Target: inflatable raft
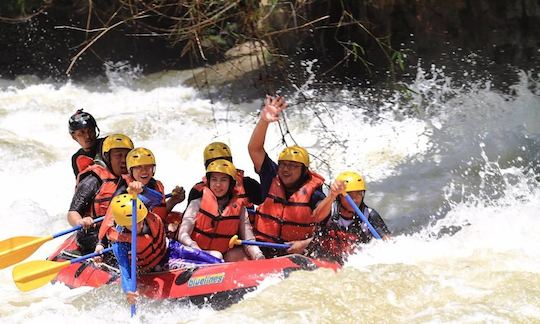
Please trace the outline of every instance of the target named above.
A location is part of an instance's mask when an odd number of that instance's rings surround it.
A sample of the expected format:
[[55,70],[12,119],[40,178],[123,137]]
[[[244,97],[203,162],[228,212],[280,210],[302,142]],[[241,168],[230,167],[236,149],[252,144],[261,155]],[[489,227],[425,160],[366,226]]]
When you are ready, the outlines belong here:
[[[152,299],[175,299],[188,298],[196,304],[209,303],[215,307],[226,306],[239,300],[247,292],[253,290],[268,276],[281,276],[285,278],[292,272],[302,270],[312,271],[319,268],[338,269],[338,264],[313,259],[300,255],[295,254],[271,259],[243,261],[214,264],[197,265],[189,264],[185,268],[162,272],[156,272],[138,275],[138,289],[140,294]],[[72,264],[60,271],[53,282],[60,282],[71,288],[75,288],[85,286],[96,287],[119,282],[119,270],[113,266],[87,261]],[[79,256],[69,251],[76,251],[75,236],[71,236],[47,259],[54,261],[65,261]]]

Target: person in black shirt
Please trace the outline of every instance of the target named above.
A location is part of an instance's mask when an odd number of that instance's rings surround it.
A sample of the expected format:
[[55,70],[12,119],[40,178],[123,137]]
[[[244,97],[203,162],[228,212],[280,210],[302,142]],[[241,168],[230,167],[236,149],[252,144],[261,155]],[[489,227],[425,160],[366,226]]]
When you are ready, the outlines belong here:
[[80,173],[67,216],[68,221],[71,226],[81,225],[83,228],[77,232],[76,241],[80,251],[83,255],[94,251],[98,240],[98,233],[100,224],[93,224],[94,219],[98,218],[105,215],[112,197],[118,192],[122,192],[126,186],[126,182],[122,175],[128,174],[126,159],[128,152],[134,148],[133,142],[128,136],[121,134],[112,134],[105,138],[103,142],[101,155],[103,156],[104,165],[98,164],[93,164]]
[[286,254],[303,253],[315,231],[317,224],[325,219],[331,210],[332,203],[339,193],[331,191],[327,197],[323,192],[321,188],[325,181],[323,177],[310,168],[310,160],[308,152],[305,148],[297,145],[284,148],[279,155],[277,164],[270,159],[264,147],[266,139],[266,134],[270,124],[278,121],[283,110],[288,107],[284,97],[279,96],[273,97],[267,96],[263,110],[250,138],[248,149],[256,173],[260,175],[262,194],[264,200],[257,208],[254,219],[253,229],[257,240],[266,242],[291,244],[288,250],[278,250],[270,248],[260,248],[266,257],[273,257]]
[[[368,227],[355,212],[353,208],[342,194],[339,194],[332,205],[332,211],[325,221],[321,222],[315,235],[307,249],[307,255],[311,257],[333,261],[342,264],[346,261],[348,256],[353,253],[363,243],[367,243],[372,240],[373,236]],[[366,188],[364,180],[362,176],[355,172],[348,171],[342,173],[337,177],[335,182],[331,185],[331,189],[338,192],[347,192],[354,202],[383,240],[388,240],[390,233],[385,223],[377,211],[367,206],[364,202]]]
[[69,120],[69,131],[72,137],[81,147],[71,158],[73,171],[76,176],[84,169],[98,156],[103,140],[102,138],[98,138],[99,134],[99,129],[93,116],[79,108],[76,113],[71,116]]

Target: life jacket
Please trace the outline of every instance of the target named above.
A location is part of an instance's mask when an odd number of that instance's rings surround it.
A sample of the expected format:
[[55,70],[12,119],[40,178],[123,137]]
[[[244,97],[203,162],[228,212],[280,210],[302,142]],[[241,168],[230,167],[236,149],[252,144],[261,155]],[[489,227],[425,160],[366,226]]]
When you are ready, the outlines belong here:
[[191,237],[199,246],[202,250],[215,250],[224,253],[229,249],[229,242],[232,236],[236,235],[239,231],[240,219],[240,215],[243,206],[234,194],[222,213],[219,212],[217,199],[211,190],[207,187],[204,187],[199,210],[195,217],[195,225]]
[[[361,243],[367,243],[371,238],[367,233],[367,226],[355,215],[351,223],[345,228],[339,224],[340,216],[338,210],[338,205],[334,203],[332,213],[328,221],[321,229],[314,238],[307,250],[310,251],[310,256],[330,260],[343,264],[344,260],[356,250]],[[371,212],[371,209],[364,205],[363,213],[368,216]]]
[[[164,195],[163,194],[164,190],[163,184],[159,181],[155,180],[156,187],[155,189],[160,192],[163,196],[163,198],[160,204],[150,209],[149,206],[146,206],[149,210],[157,215],[161,218],[162,222],[166,224],[171,223],[166,220],[176,221],[179,217],[181,219],[181,214],[174,212],[167,214]],[[100,240],[104,237],[109,235],[110,231],[114,231],[115,222],[114,224],[114,218],[112,214],[112,210],[109,208],[106,213],[104,219],[101,224],[99,231],[98,238]],[[129,175],[122,175],[122,177],[125,181],[127,185],[128,185],[135,180]],[[124,194],[127,191],[123,190]]]
[[[164,185],[158,180],[154,179],[153,178],[154,182],[149,182],[148,185],[154,183],[156,187],[150,187],[150,188],[155,190],[162,194],[163,197],[159,205],[155,206],[145,206],[148,208],[152,207],[151,208],[150,210],[154,213],[158,215],[162,220],[163,221],[165,221],[167,217],[167,211],[166,207],[165,194]],[[129,175],[123,175],[123,177],[128,185],[132,182],[135,181],[133,177]],[[144,195],[144,190],[143,193]]]
[[254,229],[255,235],[258,240],[282,243],[286,242],[306,239],[312,235],[317,223],[312,220],[311,216],[313,211],[310,206],[310,200],[315,190],[321,186],[324,182],[324,178],[316,173],[308,170],[310,176],[309,180],[305,182],[302,186],[290,196],[288,200],[286,199],[285,190],[277,175],[273,179],[267,195],[264,201],[256,210]]
[[76,167],[77,165],[77,170],[80,171],[84,170],[94,163],[93,157],[92,159],[91,157],[84,155],[80,155],[75,159]]
[[[145,224],[142,234],[138,234],[137,239],[137,267],[140,272],[148,272],[158,265],[165,255],[167,251],[167,247],[163,223],[160,217],[151,212],[149,212],[144,220]],[[131,243],[131,233],[128,232],[108,231],[108,237],[110,241]]]
[[[254,203],[250,202],[244,187],[244,171],[240,169],[237,169],[236,179],[236,183],[234,189],[237,194],[237,198],[239,202],[248,208],[252,208]],[[206,178],[204,177],[202,181],[194,185],[192,189],[202,193],[203,190],[206,186]]]
[[115,193],[122,178],[115,176],[109,169],[97,164],[93,164],[88,167],[77,175],[77,185],[85,177],[91,174],[95,175],[101,180],[101,185],[98,192],[94,198],[92,208],[87,211],[83,217],[97,218],[105,215],[111,200]]

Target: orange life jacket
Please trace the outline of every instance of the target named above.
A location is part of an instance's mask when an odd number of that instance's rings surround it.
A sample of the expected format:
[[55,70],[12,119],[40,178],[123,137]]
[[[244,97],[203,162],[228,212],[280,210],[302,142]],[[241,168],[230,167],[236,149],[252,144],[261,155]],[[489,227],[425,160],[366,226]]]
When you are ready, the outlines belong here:
[[101,186],[93,201],[92,208],[85,213],[83,217],[88,217],[97,218],[105,215],[111,200],[118,187],[121,178],[115,176],[109,169],[97,164],[93,164],[86,168],[85,170],[81,171],[77,177],[77,184],[86,176],[92,173],[98,177],[101,181]]
[[256,210],[254,229],[255,235],[258,240],[274,242],[286,242],[306,239],[312,235],[315,229],[316,223],[311,216],[313,211],[310,206],[310,200],[315,190],[321,186],[324,182],[324,178],[316,173],[309,170],[310,179],[300,188],[291,195],[287,201],[284,188],[277,175],[273,179],[267,195],[264,201]]
[[[234,189],[237,194],[237,198],[240,203],[249,208],[253,206],[253,202],[250,202],[245,190],[243,181],[244,179],[244,171],[240,169],[237,169],[236,179],[236,183]],[[204,177],[202,181],[198,183],[193,186],[193,189],[201,193],[206,186],[206,178]]]
[[[163,196],[163,198],[160,204],[161,205],[156,206],[151,209],[151,211],[159,216],[162,220],[163,221],[165,221],[167,217],[167,213],[165,197],[165,192],[164,185],[160,182],[162,181],[156,180],[154,179],[156,184],[156,188],[151,188],[160,192]],[[136,180],[130,175],[123,175],[123,177],[128,185],[132,182]]]
[[[144,220],[149,230],[149,233],[138,234],[137,239],[137,266],[140,272],[145,272],[150,271],[157,265],[158,265],[165,255],[167,248],[163,223],[160,217],[151,212],[149,212]],[[131,243],[131,233],[121,232],[120,234],[116,229],[113,231],[108,231],[108,237],[110,241]]]
[[[151,209],[151,211],[160,217],[163,223],[170,223],[180,218],[181,222],[181,214],[173,212],[167,214],[165,202],[165,198],[163,198],[162,203],[158,206]],[[115,223],[114,222],[114,218],[112,214],[112,211],[109,207],[101,224],[98,235],[99,240],[103,239],[103,237],[108,236],[110,232],[114,230]],[[164,192],[164,186],[160,181],[156,180],[156,190],[163,194]],[[128,185],[135,180],[129,175],[121,175]],[[167,221],[170,219],[172,221]]]
[[230,248],[228,246],[230,238],[238,233],[240,222],[240,215],[243,206],[235,196],[231,199],[221,214],[219,211],[217,199],[211,190],[207,187],[204,187],[199,210],[195,217],[195,225],[191,237],[199,246],[202,250],[216,250],[222,253],[226,252]]

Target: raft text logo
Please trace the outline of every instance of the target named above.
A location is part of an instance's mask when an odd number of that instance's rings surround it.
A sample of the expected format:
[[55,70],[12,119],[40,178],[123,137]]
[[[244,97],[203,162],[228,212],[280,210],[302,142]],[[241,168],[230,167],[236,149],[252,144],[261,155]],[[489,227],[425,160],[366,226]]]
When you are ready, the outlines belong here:
[[219,274],[214,274],[210,275],[195,277],[190,278],[188,282],[188,287],[192,288],[193,287],[201,286],[206,285],[217,284],[222,283],[223,280],[225,276],[225,273],[217,273]]

